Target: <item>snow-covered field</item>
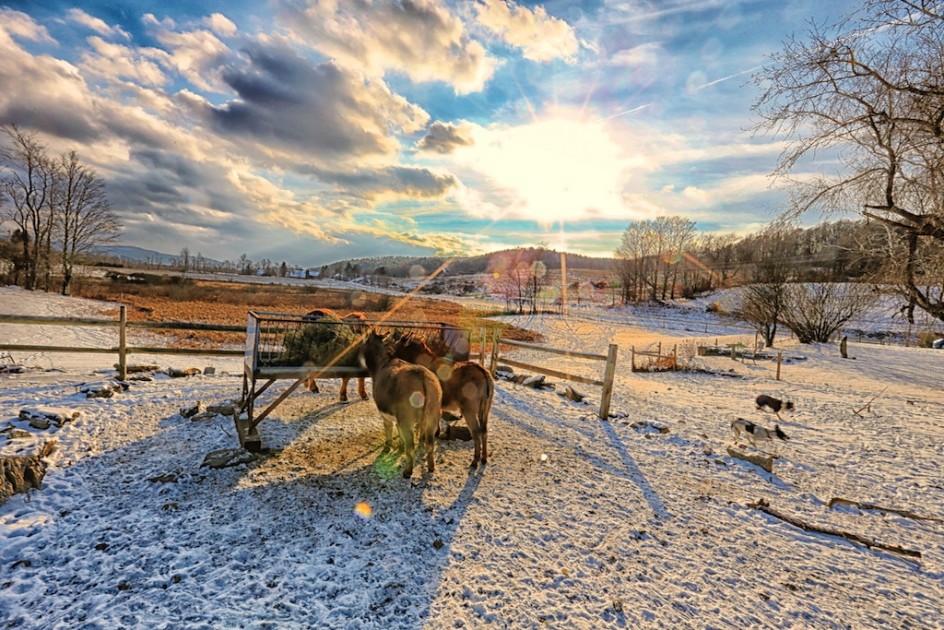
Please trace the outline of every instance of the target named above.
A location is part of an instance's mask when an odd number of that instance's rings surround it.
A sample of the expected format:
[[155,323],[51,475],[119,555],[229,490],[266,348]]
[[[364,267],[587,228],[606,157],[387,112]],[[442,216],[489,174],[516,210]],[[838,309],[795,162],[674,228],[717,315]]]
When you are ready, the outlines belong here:
[[[372,401],[337,404],[338,381],[325,381],[320,394],[294,392],[259,427],[270,454],[254,462],[220,470],[201,466],[207,453],[239,444],[230,418],[185,419],[181,408],[220,403],[240,397],[239,359],[133,357],[165,366],[218,368],[215,375],[137,381],[110,399],[86,399],[77,385],[113,376],[109,355],[15,354],[25,372],[0,375],[0,425],[28,429],[30,436],[0,441],[3,452],[37,441],[57,439],[42,488],[0,504],[0,625],[23,628],[549,628],[944,627],[944,523],[870,509],[827,507],[834,496],[941,519],[944,511],[944,351],[852,344],[846,361],[834,347],[784,344],[783,381],[776,381],[773,363],[697,357],[702,373],[630,373],[628,347],[696,339],[701,322],[671,330],[646,328],[645,317],[582,312],[577,316],[514,317],[512,322],[542,332],[550,346],[603,354],[609,342],[620,344],[620,360],[610,419],[596,418],[599,389],[577,384],[591,404],[571,403],[555,393],[499,382],[489,430],[490,458],[486,468],[470,474],[471,442],[441,442],[436,473],[416,470],[410,482],[396,476],[380,453],[383,426]],[[761,446],[780,455],[771,474],[728,455],[731,419],[738,416],[772,427],[777,417],[754,409],[753,398],[761,392],[791,399],[798,409],[779,424],[791,440]],[[92,316],[107,304],[29,292],[0,287],[0,312]],[[111,329],[0,325],[0,334],[8,343],[113,344]],[[774,510],[809,523],[921,553],[917,558],[801,529],[747,505],[763,498]],[[29,429],[16,415],[40,404],[82,412],[80,418],[56,430]],[[519,359],[598,376],[601,366],[518,350]],[[271,401],[288,385],[282,380],[264,395]]]

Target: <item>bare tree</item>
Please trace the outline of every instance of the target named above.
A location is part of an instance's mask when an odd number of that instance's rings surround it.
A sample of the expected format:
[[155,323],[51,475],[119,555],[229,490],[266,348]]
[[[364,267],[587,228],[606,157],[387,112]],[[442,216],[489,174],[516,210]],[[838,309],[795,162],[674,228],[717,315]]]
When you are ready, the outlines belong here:
[[2,127],[2,133],[7,137],[9,144],[5,143],[0,147],[0,165],[3,169],[3,175],[0,181],[0,188],[11,204],[3,208],[5,217],[13,223],[20,234],[19,243],[22,249],[22,265],[24,287],[35,290],[44,267],[49,265],[49,251],[47,246],[53,225],[53,218],[50,208],[55,195],[55,170],[52,162],[47,156],[46,147],[38,141],[35,133],[22,131],[19,127],[12,125]]
[[93,170],[81,164],[77,152],[71,151],[60,157],[57,163],[58,195],[55,214],[62,275],[61,295],[69,295],[74,277],[74,268],[79,256],[96,246],[111,242],[118,234],[118,221],[107,201],[104,185]]
[[926,290],[928,278],[921,273],[920,254],[930,250],[922,243],[944,244],[944,54],[944,18],[939,3],[922,0],[868,0],[862,9],[831,28],[812,26],[804,41],[790,40],[756,79],[763,91],[753,108],[762,118],[756,129],[780,133],[793,139],[781,157],[776,174],[786,176],[805,159],[822,153],[835,154],[842,167],[836,176],[795,182],[797,214],[812,209],[840,210],[858,206],[861,215],[880,222],[905,237],[907,264],[901,268],[900,291],[911,302],[935,317],[944,320],[944,295]]
[[668,250],[663,257],[664,271],[662,295],[662,299],[666,300],[666,287],[669,287],[669,299],[675,299],[679,271],[686,266],[685,255],[692,246],[696,229],[695,222],[679,216],[668,217],[666,225],[666,238]]
[[850,321],[868,309],[875,299],[875,292],[869,285],[848,283],[803,283],[787,285],[784,297],[783,322],[794,332],[801,343],[827,342]]
[[791,261],[787,236],[783,230],[772,227],[756,240],[758,249],[752,282],[744,287],[741,302],[737,310],[737,315],[752,326],[763,337],[767,347],[773,347],[785,306],[785,296],[787,284],[790,278]]

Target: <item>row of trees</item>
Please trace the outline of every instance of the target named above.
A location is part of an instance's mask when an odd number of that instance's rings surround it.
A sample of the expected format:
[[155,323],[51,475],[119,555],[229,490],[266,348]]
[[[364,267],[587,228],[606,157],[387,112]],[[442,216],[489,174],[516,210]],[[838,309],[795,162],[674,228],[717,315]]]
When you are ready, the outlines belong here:
[[43,288],[50,291],[54,274],[59,273],[61,294],[70,294],[76,264],[82,254],[95,246],[109,242],[118,234],[119,224],[107,201],[104,185],[92,169],[83,164],[74,150],[52,158],[34,133],[23,131],[14,125],[1,128],[3,142],[0,146],[0,221],[12,225],[12,246],[13,282],[29,289]]

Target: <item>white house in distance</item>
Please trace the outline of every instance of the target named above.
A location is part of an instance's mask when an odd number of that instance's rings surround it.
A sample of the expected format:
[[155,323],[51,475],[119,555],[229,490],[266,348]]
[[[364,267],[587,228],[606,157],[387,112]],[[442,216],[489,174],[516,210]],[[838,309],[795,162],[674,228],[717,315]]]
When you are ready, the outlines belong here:
[[296,267],[289,272],[288,277],[298,279],[316,278],[320,276],[320,270],[313,268],[304,268]]

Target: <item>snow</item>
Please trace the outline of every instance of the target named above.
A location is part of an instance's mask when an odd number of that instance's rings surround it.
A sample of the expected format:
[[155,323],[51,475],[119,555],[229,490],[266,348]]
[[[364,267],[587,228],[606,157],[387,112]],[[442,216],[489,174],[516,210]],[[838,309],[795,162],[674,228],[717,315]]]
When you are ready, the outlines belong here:
[[[20,628],[366,628],[901,627],[944,628],[944,523],[854,507],[828,508],[829,498],[840,497],[940,518],[944,515],[944,351],[850,343],[848,361],[831,345],[800,346],[783,339],[782,381],[776,381],[774,362],[698,356],[690,361],[704,372],[631,373],[629,346],[752,341],[754,336],[735,328],[703,334],[702,320],[675,327],[649,327],[646,314],[582,310],[567,316],[502,317],[543,334],[549,347],[604,354],[609,343],[620,345],[611,419],[597,418],[600,389],[574,383],[590,404],[571,402],[556,393],[499,381],[490,421],[488,465],[470,474],[471,442],[440,442],[435,474],[417,467],[411,480],[401,479],[381,452],[382,423],[372,401],[336,402],[339,381],[320,383],[321,393],[293,392],[259,427],[270,453],[251,463],[219,469],[200,466],[209,452],[239,445],[231,419],[220,415],[191,421],[180,410],[240,398],[240,359],[212,357],[134,357],[133,361],[171,367],[217,367],[214,375],[136,381],[110,398],[86,398],[79,386],[113,376],[109,355],[14,353],[24,372],[0,375],[0,425],[26,429],[32,437],[0,440],[0,449],[56,439],[43,487],[0,504],[0,624]],[[778,423],[791,440],[762,446],[779,457],[771,474],[728,455],[731,421],[739,416],[771,428],[778,418],[755,409],[753,400],[760,392],[793,400],[798,410]],[[116,305],[0,287],[0,312],[93,316]],[[1,325],[7,343],[113,344],[114,329]],[[748,506],[762,498],[777,510],[815,525],[853,533],[922,553],[915,558],[800,529]],[[515,359],[599,378],[603,364],[515,349]],[[81,412],[73,421],[41,431],[18,419],[21,408]],[[262,398],[274,401],[288,383],[280,380]]]

